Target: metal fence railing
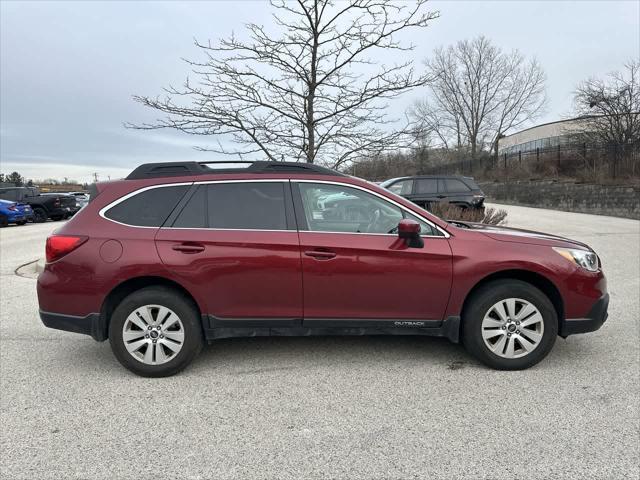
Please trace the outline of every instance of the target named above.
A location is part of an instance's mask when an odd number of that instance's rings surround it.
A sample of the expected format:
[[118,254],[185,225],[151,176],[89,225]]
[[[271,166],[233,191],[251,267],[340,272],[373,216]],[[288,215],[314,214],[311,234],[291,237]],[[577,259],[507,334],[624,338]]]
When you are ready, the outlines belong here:
[[485,176],[512,176],[519,172],[537,174],[544,176],[562,176],[578,178],[592,177],[596,179],[607,179],[634,178],[640,176],[640,141],[622,144],[583,144],[558,145],[547,148],[537,148],[527,151],[514,151],[494,156],[484,156],[472,161],[467,159],[430,166],[424,169],[426,174],[459,174]]

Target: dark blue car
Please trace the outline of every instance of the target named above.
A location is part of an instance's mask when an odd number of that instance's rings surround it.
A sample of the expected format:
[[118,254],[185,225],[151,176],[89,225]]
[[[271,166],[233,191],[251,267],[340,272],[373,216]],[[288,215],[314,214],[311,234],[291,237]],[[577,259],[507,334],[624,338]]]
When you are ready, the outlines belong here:
[[9,201],[5,200],[0,200],[0,227],[4,227],[9,224],[14,223],[20,225],[24,225],[27,220],[23,210],[21,210],[16,202]]

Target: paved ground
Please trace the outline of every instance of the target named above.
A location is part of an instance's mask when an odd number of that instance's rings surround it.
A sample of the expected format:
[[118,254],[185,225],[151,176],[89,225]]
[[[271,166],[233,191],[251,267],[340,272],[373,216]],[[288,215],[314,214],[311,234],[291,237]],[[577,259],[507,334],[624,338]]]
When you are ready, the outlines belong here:
[[183,375],[157,380],[137,378],[120,367],[105,343],[98,344],[87,337],[45,329],[38,320],[34,280],[13,275],[15,267],[42,255],[45,237],[57,224],[7,228],[0,231],[0,395],[0,475],[5,479],[220,478],[478,478],[503,479],[554,478],[639,478],[639,363],[640,221],[508,206],[510,225],[530,227],[566,235],[590,243],[602,257],[612,296],[609,322],[598,333],[559,340],[548,359],[525,372],[493,372],[471,359],[461,347],[436,338],[264,338],[224,340],[211,347]]

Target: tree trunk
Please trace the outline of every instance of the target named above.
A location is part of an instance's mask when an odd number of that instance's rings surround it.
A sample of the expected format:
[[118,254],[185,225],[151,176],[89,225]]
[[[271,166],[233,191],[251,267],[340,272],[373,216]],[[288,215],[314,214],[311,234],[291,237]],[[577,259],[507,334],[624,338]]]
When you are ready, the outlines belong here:
[[318,4],[316,0],[314,4],[314,15],[312,28],[313,32],[313,40],[311,60],[311,68],[308,86],[307,107],[307,112],[306,123],[308,143],[306,155],[306,163],[314,163],[315,155],[315,127],[314,108],[315,92],[317,85],[317,64],[318,42],[318,34],[317,30],[318,22]]

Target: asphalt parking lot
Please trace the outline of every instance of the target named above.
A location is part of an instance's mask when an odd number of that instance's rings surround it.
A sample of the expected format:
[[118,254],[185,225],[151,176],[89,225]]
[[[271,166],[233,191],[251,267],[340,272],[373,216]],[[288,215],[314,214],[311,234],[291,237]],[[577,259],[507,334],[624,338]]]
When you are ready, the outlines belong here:
[[589,243],[600,255],[608,278],[611,300],[609,320],[599,332],[559,340],[549,357],[531,370],[519,372],[493,372],[473,360],[462,347],[440,339],[415,337],[340,337],[227,339],[210,346],[189,369],[174,378],[140,379],[122,368],[111,354],[108,343],[96,343],[88,337],[46,329],[38,320],[35,280],[14,275],[14,269],[43,255],[45,237],[59,222],[1,229],[0,235],[0,475],[3,479],[222,478],[394,478],[508,479],[551,478],[637,479],[640,474],[640,340],[640,221],[517,207],[504,207],[509,211],[508,224],[560,234]]

